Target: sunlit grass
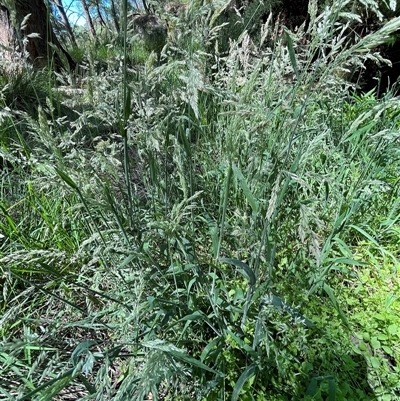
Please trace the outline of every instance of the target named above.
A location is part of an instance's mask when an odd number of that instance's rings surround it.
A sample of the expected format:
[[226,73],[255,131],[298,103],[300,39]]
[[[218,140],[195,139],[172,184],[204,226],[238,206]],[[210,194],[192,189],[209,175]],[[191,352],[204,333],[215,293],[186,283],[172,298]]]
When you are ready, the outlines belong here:
[[[86,77],[82,79],[83,95],[37,97],[38,107],[33,114],[10,114],[2,121],[1,156],[8,167],[2,170],[0,209],[1,329],[0,374],[7,382],[0,389],[5,399],[49,399],[78,389],[82,397],[119,400],[166,399],[231,400],[374,399],[374,394],[384,400],[396,394],[398,301],[397,297],[398,185],[399,154],[393,144],[398,142],[398,99],[389,95],[379,100],[371,94],[353,97],[351,85],[337,78],[337,69],[351,62],[353,55],[335,35],[328,23],[325,40],[335,46],[338,57],[319,70],[299,73],[311,62],[296,51],[296,37],[288,35],[272,49],[261,48],[255,58],[250,37],[244,35],[217,64],[201,47],[203,25],[193,23],[193,36],[183,35],[181,48],[167,44],[161,63],[145,58],[139,49],[133,49],[134,73],[120,46],[92,48]],[[363,44],[379,43],[379,32]],[[98,57],[107,67],[96,71]],[[70,112],[60,116],[62,107]],[[293,70],[296,78],[287,77]]]

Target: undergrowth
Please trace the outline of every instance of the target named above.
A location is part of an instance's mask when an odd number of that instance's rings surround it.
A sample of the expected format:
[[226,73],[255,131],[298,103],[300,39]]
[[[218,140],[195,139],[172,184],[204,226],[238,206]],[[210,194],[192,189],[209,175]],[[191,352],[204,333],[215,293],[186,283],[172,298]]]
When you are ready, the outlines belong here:
[[[160,55],[146,56],[127,46],[96,44],[79,87],[55,85],[51,74],[26,80],[31,71],[23,66],[0,94],[3,110],[0,116],[0,161],[2,165],[0,194],[1,342],[0,354],[1,398],[12,400],[91,399],[102,400],[324,400],[395,400],[399,398],[399,302],[398,295],[399,121],[398,98],[390,93],[378,100],[372,93],[354,96],[355,87],[344,79],[349,69],[378,54],[368,53],[400,26],[398,18],[353,44],[348,38],[347,26],[358,19],[335,3],[318,17],[314,2],[310,7],[311,20],[306,32],[279,32],[269,19],[255,42],[246,32],[230,43],[227,55],[215,57],[208,53],[220,29],[214,23],[223,10],[193,4]],[[35,93],[36,108],[17,100],[24,87]],[[330,59],[314,57],[320,49],[330,47]],[[309,36],[309,54],[303,51],[302,36]],[[44,97],[40,79],[48,79]],[[1,69],[1,81],[10,75]],[[187,20],[191,21],[191,31],[185,30]]]

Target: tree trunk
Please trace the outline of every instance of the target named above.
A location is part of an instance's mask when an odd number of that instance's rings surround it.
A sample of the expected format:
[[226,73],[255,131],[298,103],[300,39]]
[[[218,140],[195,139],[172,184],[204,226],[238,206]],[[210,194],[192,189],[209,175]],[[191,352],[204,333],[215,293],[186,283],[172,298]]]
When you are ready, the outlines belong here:
[[87,24],[89,31],[93,39],[97,38],[96,37],[96,33],[93,24],[91,16],[90,17],[89,7],[85,0],[81,0],[81,2],[83,9],[85,13]]
[[120,33],[120,26],[118,21],[118,17],[116,11],[115,3],[114,0],[111,0],[111,13],[115,26],[117,33]]
[[78,47],[70,24],[63,5],[61,0],[53,0],[54,4],[56,5],[63,23],[69,37],[74,47]]
[[11,21],[10,14],[6,8],[0,3],[0,46],[4,47],[5,56],[13,52],[13,46],[11,46],[15,37],[14,30]]
[[99,20],[99,23],[103,26],[107,26],[107,25],[102,16],[100,8],[99,2],[100,1],[96,0],[96,8]]
[[57,69],[61,69],[63,65],[61,58],[53,48],[49,44],[60,50],[66,58],[71,69],[75,69],[75,63],[67,52],[63,49],[53,31],[50,22],[47,9],[43,0],[15,0],[15,8],[11,8],[8,1],[0,0],[0,44],[6,51],[7,58],[13,58],[18,54],[23,53],[32,62],[35,67],[44,67],[49,65],[52,60]]

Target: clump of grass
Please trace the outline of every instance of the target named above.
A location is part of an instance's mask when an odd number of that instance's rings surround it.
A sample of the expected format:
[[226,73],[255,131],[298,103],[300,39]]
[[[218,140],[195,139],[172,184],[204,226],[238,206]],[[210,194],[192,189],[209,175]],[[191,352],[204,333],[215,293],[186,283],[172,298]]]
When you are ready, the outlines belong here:
[[[94,68],[88,71],[85,96],[58,100],[76,109],[70,120],[55,117],[50,99],[33,117],[23,117],[31,135],[29,143],[8,141],[6,149],[26,149],[27,171],[17,171],[18,186],[9,187],[11,171],[4,174],[0,213],[0,265],[3,269],[2,374],[8,383],[2,393],[9,399],[47,399],[78,390],[85,397],[112,399],[260,399],[373,399],[373,392],[395,391],[388,373],[385,384],[365,380],[377,360],[368,356],[368,339],[355,343],[354,328],[365,318],[355,319],[344,304],[343,287],[358,285],[357,274],[366,267],[366,258],[356,250],[365,242],[393,261],[398,256],[388,245],[395,238],[398,186],[393,180],[400,161],[391,144],[397,139],[396,98],[358,100],[351,97],[350,86],[337,72],[363,60],[362,51],[380,42],[396,27],[395,22],[348,48],[343,23],[337,20],[341,5],[337,3],[318,17],[314,15],[310,28],[312,53],[325,46],[331,47],[331,62],[321,59],[314,63],[301,52],[300,38],[288,31],[269,48],[258,48],[245,32],[231,47],[226,57],[214,59],[202,51],[204,29],[215,35],[212,16],[196,22],[193,7],[184,18],[192,18],[192,30],[182,39],[182,49],[165,48],[170,58],[160,65],[149,61],[138,67],[131,81],[126,44],[121,64],[97,74]],[[276,32],[264,25],[260,44]],[[371,340],[376,359],[381,347]],[[374,328],[367,330],[372,340]]]
[[48,92],[48,73],[40,71],[34,71],[30,65],[18,63],[4,62],[0,66],[0,83],[2,89],[0,95],[2,106],[14,110],[19,113],[22,111],[33,112],[35,109],[35,105],[39,104],[43,102]]

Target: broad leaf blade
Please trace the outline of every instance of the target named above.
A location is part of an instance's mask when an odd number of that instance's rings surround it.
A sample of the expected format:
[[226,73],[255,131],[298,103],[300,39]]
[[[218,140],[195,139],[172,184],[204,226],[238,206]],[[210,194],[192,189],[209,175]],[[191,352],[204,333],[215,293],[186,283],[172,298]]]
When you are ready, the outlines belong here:
[[254,363],[252,364],[246,368],[237,381],[233,390],[232,395],[231,401],[236,401],[239,399],[240,393],[245,383],[250,379],[255,376],[256,369],[256,365]]
[[255,213],[258,211],[259,207],[258,203],[252,193],[248,186],[246,181],[241,171],[237,166],[233,165],[232,164],[232,169],[235,176],[248,202],[252,209]]
[[299,73],[296,58],[293,43],[289,30],[285,27],[284,28],[285,32],[285,36],[289,54],[290,59],[296,78],[299,79]]
[[349,324],[347,319],[344,313],[340,307],[336,298],[331,287],[324,283],[323,288],[326,294],[327,294],[336,310],[338,312],[339,316],[344,324],[348,327],[349,327]]
[[75,190],[78,190],[78,187],[74,181],[65,173],[57,168],[55,169],[58,174],[69,186]]
[[250,285],[255,285],[256,281],[256,277],[252,269],[245,263],[241,261],[236,259],[226,258],[220,258],[220,261],[224,263],[230,264],[240,268],[238,271],[248,279]]

